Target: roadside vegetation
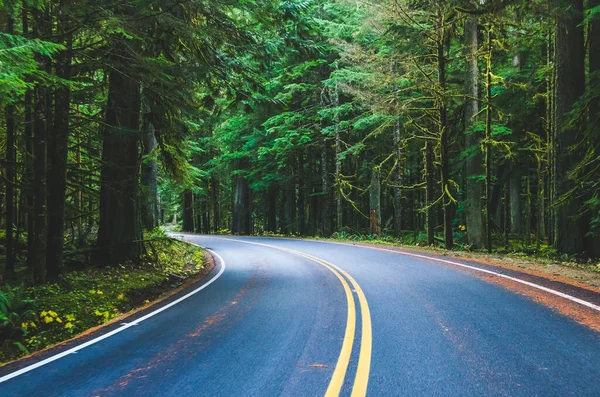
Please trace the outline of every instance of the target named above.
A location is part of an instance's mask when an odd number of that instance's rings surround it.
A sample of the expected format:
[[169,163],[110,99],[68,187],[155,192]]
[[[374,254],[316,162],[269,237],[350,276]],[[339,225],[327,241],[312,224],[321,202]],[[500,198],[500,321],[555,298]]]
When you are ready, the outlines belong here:
[[91,328],[105,323],[145,305],[180,286],[201,272],[205,265],[205,252],[200,248],[154,233],[145,240],[146,253],[139,263],[127,263],[99,268],[80,263],[71,263],[72,267],[55,282],[38,285],[28,285],[25,273],[21,280],[15,279],[13,283],[0,287],[0,364],[20,357],[71,338]]

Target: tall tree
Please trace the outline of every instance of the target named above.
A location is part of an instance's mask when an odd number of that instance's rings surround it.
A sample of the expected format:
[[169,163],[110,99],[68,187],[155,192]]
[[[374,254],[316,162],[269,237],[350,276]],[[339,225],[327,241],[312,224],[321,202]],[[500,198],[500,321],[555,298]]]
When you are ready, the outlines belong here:
[[569,0],[559,2],[556,20],[554,59],[554,110],[553,115],[555,151],[555,193],[557,200],[555,220],[555,246],[561,253],[574,254],[581,252],[583,247],[582,225],[575,193],[576,182],[568,175],[575,169],[577,154],[573,151],[581,136],[575,128],[568,128],[568,115],[576,102],[583,94],[585,90],[585,60],[583,20],[583,0]]
[[[141,97],[139,78],[134,66],[140,52],[135,38],[129,39],[120,34],[113,34],[111,46],[111,65],[109,76],[108,99],[105,126],[103,132],[103,141],[100,198],[100,216],[95,258],[99,263],[108,264],[122,263],[128,261],[138,262],[143,251],[141,226],[138,218],[139,210],[138,202],[139,156]],[[136,14],[135,4],[123,4],[116,7],[115,15],[133,18]]]
[[70,0],[61,0],[56,8],[57,16],[57,35],[64,42],[65,48],[57,57],[56,64],[56,76],[62,80],[61,85],[54,93],[54,123],[48,137],[48,219],[47,268],[48,279],[56,280],[63,271],[63,263],[65,215],[65,196],[67,188],[67,162],[70,126],[70,118],[71,92],[68,83],[71,78],[71,65],[72,59],[73,33],[68,20]]
[[477,128],[473,128],[479,112],[480,95],[479,90],[479,83],[480,75],[478,63],[479,37],[478,30],[478,19],[474,17],[468,17],[464,25],[465,53],[467,61],[466,80],[465,125],[467,129],[465,136],[467,182],[466,193],[466,220],[469,243],[476,249],[484,248],[484,227],[482,213],[482,203],[483,191],[481,181],[482,172],[481,133]]

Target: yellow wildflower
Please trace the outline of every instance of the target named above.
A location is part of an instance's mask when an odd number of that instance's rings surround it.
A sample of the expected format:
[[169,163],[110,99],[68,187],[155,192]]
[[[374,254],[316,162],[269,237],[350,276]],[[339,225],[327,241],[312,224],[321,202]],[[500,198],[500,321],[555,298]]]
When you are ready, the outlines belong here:
[[42,311],[40,314],[40,317],[46,317],[48,313],[46,311]]
[[30,321],[30,326],[34,328],[38,328],[37,327],[36,323],[32,321],[31,323]]
[[28,327],[28,323],[26,322],[22,322],[21,326],[22,328],[26,328]]
[[73,328],[73,324],[71,322],[67,322],[64,326],[65,329],[71,329]]
[[68,314],[67,313],[66,318],[69,321],[73,321],[75,320],[75,316],[72,314]]
[[96,293],[99,295],[102,295],[104,293],[100,290],[99,289]]
[[117,297],[118,300],[124,300],[124,296],[123,294],[119,294]]
[[50,315],[50,316],[55,318],[57,317],[57,313],[51,310],[49,312],[48,310],[48,315]]
[[57,317],[56,320],[58,323],[62,323],[62,321],[60,317]]
[[54,321],[53,317],[48,316],[44,318],[45,323],[50,323]]
[[110,314],[108,313],[110,312],[106,311],[103,313],[104,318],[107,319],[108,319]]

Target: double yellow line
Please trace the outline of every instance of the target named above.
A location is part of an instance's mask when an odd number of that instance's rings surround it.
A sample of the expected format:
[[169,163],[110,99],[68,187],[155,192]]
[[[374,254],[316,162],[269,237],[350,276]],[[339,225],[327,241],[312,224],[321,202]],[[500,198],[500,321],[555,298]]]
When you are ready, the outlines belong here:
[[[360,350],[358,364],[351,395],[353,397],[361,397],[366,396],[370,370],[372,347],[372,331],[370,311],[365,295],[360,286],[353,277],[341,268],[330,262],[306,253],[287,248],[260,243],[231,239],[226,240],[262,246],[288,252],[306,258],[323,266],[332,272],[340,281],[344,289],[348,304],[346,328],[341,351],[336,364],[333,375],[324,397],[335,397],[339,396],[344,383],[353,348],[357,321],[354,296],[352,291],[356,292],[359,303],[362,322]],[[352,285],[353,291],[350,288],[348,281]]]

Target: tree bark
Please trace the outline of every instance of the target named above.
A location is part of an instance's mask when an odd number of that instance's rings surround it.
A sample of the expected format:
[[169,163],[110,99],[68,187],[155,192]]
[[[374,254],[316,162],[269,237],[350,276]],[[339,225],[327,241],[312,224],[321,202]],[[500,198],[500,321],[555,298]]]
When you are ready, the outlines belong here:
[[490,254],[493,248],[492,235],[492,148],[491,139],[492,117],[492,68],[493,44],[491,27],[488,27],[486,49],[487,52],[486,57],[486,118],[485,141],[485,175],[486,197],[486,221],[487,243],[487,249]]
[[[47,114],[48,96],[47,89],[40,84],[35,87],[34,158],[34,209],[35,213],[34,246],[33,273],[34,283],[41,284],[46,281],[46,267],[47,217]],[[39,37],[40,33],[46,28],[46,15],[41,11],[35,11],[35,24],[34,37]],[[50,67],[50,61],[47,57],[37,56],[41,69],[49,71]]]
[[331,193],[329,177],[328,143],[327,137],[323,137],[323,145],[321,151],[321,177],[322,195],[321,199],[322,203],[322,211],[321,215],[322,225],[322,232],[323,236],[329,237],[332,233]]
[[[14,277],[15,269],[15,247],[13,231],[15,220],[15,158],[16,154],[15,147],[16,134],[15,127],[15,107],[13,103],[9,103],[6,107],[6,186],[5,191],[6,213],[6,256],[4,272],[4,280],[9,280]],[[7,34],[14,34],[14,18],[8,17]]]
[[[65,226],[65,204],[67,185],[67,160],[70,128],[69,121],[71,94],[69,86],[62,86],[55,90],[54,127],[48,139],[48,155],[49,159],[48,178],[48,226],[47,259],[47,275],[50,280],[57,280],[64,267],[63,261]],[[66,35],[65,49],[57,56],[56,71],[57,77],[67,81],[71,79],[72,46],[73,37],[71,32]],[[58,8],[58,21],[57,26],[59,35],[64,35],[69,29],[67,15],[68,0],[61,0]]]
[[[25,171],[22,179],[26,197],[25,198],[27,217],[27,268],[33,271],[34,267],[35,251],[35,220],[34,199],[34,158],[33,154],[34,150],[34,134],[33,129],[34,125],[32,107],[34,91],[28,89],[25,94],[24,103],[24,117],[25,153],[24,157]],[[24,37],[30,37],[29,30],[29,9],[26,4],[23,4],[22,15],[22,24]]]
[[194,221],[193,198],[193,192],[190,190],[185,190],[183,196],[183,209],[182,222],[183,220],[182,229],[185,232],[192,232],[196,231],[194,227]]
[[567,128],[568,114],[577,100],[583,95],[585,88],[585,67],[584,34],[581,24],[583,20],[583,0],[567,0],[564,5],[569,7],[558,14],[555,35],[554,127],[555,139],[555,163],[556,197],[559,201],[556,211],[555,228],[555,246],[561,254],[577,254],[582,252],[583,246],[582,222],[579,213],[579,208],[574,195],[569,193],[576,187],[575,182],[568,177],[581,157],[571,150],[579,141],[579,133]]
[[510,175],[510,224],[510,229],[511,233],[521,236],[523,234],[522,215],[522,210],[521,206],[522,198],[521,196],[522,192],[522,180],[521,173],[516,169],[517,165],[513,165],[512,171]]
[[427,231],[427,242],[428,246],[433,246],[435,241],[434,228],[435,228],[434,221],[434,210],[433,206],[434,198],[434,156],[433,145],[428,139],[425,144],[425,157],[424,161],[425,165],[425,176],[426,188],[425,199],[426,211],[425,220]]
[[149,121],[144,122],[142,144],[142,155],[145,157],[142,163],[140,183],[141,183],[140,211],[142,218],[142,224],[146,230],[152,230],[158,226],[159,215],[158,198],[158,165],[156,161],[150,157],[157,148],[157,142],[154,125]]
[[[335,232],[340,232],[343,227],[343,216],[341,188],[342,161],[340,157],[341,153],[341,139],[340,122],[339,117],[336,117],[335,142],[335,176],[336,186],[335,190],[336,212]],[[340,105],[338,87],[336,83],[334,91],[333,104],[337,109]]]
[[[596,87],[600,86],[600,20],[596,14],[591,20],[589,24],[588,43],[589,41],[588,58],[590,83],[590,87]],[[595,229],[588,221],[589,229],[589,234],[586,238],[586,245],[585,249],[589,256],[595,258],[600,258],[600,226],[596,225]],[[598,120],[600,113],[600,99],[597,98],[590,103],[589,116],[590,120]],[[596,144],[596,154],[600,148],[599,143],[600,141],[600,131],[596,128],[595,133],[590,140]],[[592,9],[600,6],[600,0],[588,0],[588,8]],[[598,208],[594,214],[589,211],[589,218],[586,213],[586,219],[591,219],[595,216],[600,216]],[[591,194],[586,198],[593,198]]]
[[440,146],[441,180],[444,227],[444,234],[445,248],[449,250],[453,248],[453,232],[452,228],[453,218],[453,202],[450,196],[451,192],[451,188],[449,182],[450,177],[449,156],[449,134],[450,130],[447,120],[446,93],[446,59],[444,51],[444,46],[446,34],[445,20],[441,8],[438,8],[438,24],[437,28],[438,32],[437,52],[438,74],[438,83],[440,92],[438,101]]
[[[466,194],[466,222],[468,239],[471,246],[476,249],[480,249],[485,246],[484,229],[482,211],[482,204],[483,188],[480,177],[483,173],[481,146],[481,134],[473,129],[465,134],[465,143],[467,155],[466,160],[467,187]],[[477,55],[479,43],[478,38],[478,18],[471,18],[465,24],[465,39],[467,64],[466,89],[467,96],[465,106],[465,129],[472,127],[479,112],[479,69]]]
[[[233,176],[234,198],[232,220],[232,233],[236,235],[251,235],[250,218],[250,195],[248,182],[244,175],[237,174]],[[245,160],[236,160],[237,164],[236,170],[245,170],[246,168]]]
[[208,209],[208,204],[206,198],[202,197],[201,200],[201,205],[202,217],[203,227],[202,229],[204,234],[208,235],[210,232],[211,221],[210,218],[210,212]]
[[267,221],[266,230],[272,233],[277,233],[277,210],[278,188],[278,184],[272,183],[267,193],[268,194],[267,207]]
[[374,167],[372,170],[371,178],[370,195],[370,230],[371,234],[377,236],[381,235],[381,189],[380,172],[378,168]]
[[141,225],[139,221],[139,191],[138,187],[139,173],[139,152],[141,96],[139,82],[134,78],[136,72],[123,62],[132,57],[131,51],[135,51],[135,44],[120,37],[114,37],[112,45],[114,66],[110,72],[109,80],[108,103],[106,111],[106,122],[104,127],[100,195],[100,220],[95,255],[95,261],[102,265],[123,263],[127,261],[138,262],[143,252]]
[[394,218],[394,232],[397,237],[401,237],[402,231],[402,191],[401,187],[403,180],[403,169],[402,158],[403,156],[401,144],[401,130],[400,121],[396,120],[394,124],[394,132],[393,141],[396,152],[396,167],[394,173],[394,182],[395,186],[393,189],[394,210],[393,214]]
[[214,234],[218,234],[220,227],[220,219],[219,196],[219,183],[216,177],[212,176],[211,179],[211,198],[213,209],[213,230]]
[[299,152],[297,163],[297,183],[298,187],[297,210],[297,220],[298,234],[302,236],[306,235],[306,191],[304,169],[304,154]]

